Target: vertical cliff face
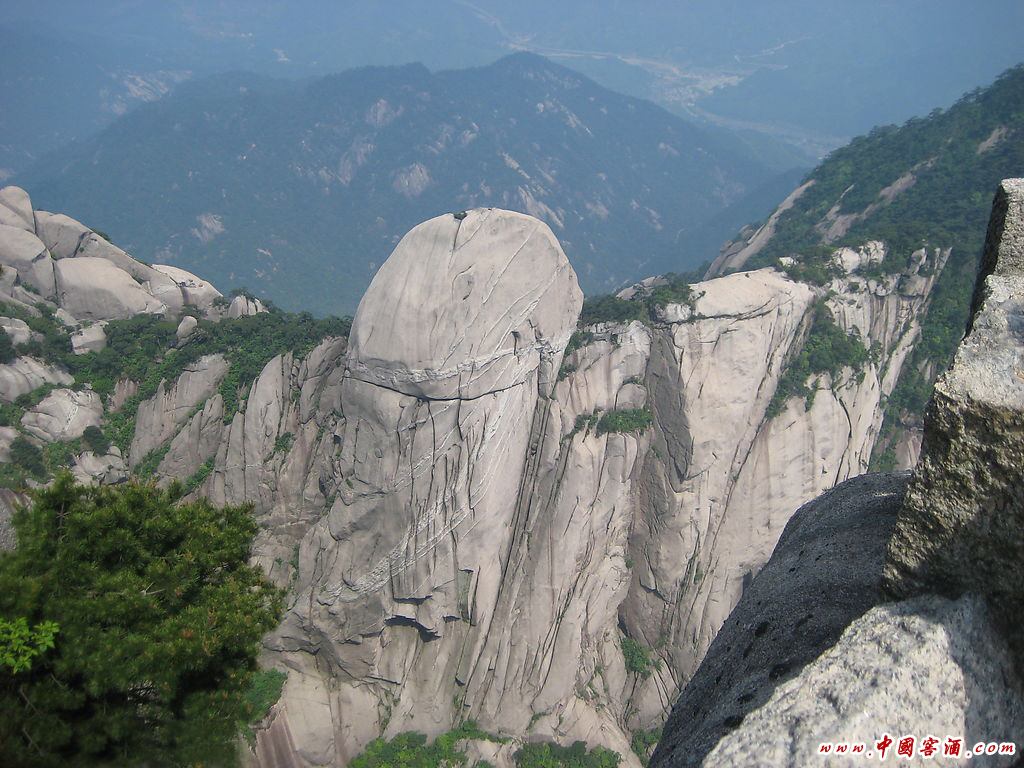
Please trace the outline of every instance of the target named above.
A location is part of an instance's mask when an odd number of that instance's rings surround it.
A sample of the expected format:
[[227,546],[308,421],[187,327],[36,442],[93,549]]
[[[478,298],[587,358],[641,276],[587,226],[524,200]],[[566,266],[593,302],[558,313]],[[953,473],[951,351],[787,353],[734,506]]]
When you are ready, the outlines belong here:
[[[505,734],[604,744],[632,763],[631,731],[657,726],[796,508],[841,480],[866,470],[886,395],[891,392],[945,253],[919,254],[906,276],[877,279],[860,274],[886,255],[882,243],[834,255],[842,274],[824,289],[796,282],[768,268],[695,284],[692,306],[668,305],[656,324],[595,325],[562,357],[582,301],[568,266],[548,230],[528,217],[496,211],[472,211],[461,220],[448,215],[422,225],[404,239],[359,306],[349,350],[309,417],[322,434],[303,455],[322,492],[305,498],[329,507],[327,514],[285,515],[271,492],[263,547],[280,561],[296,540],[294,602],[281,629],[268,641],[271,657],[290,671],[283,698],[259,743],[264,764],[284,747],[303,764],[344,763],[372,737],[414,729],[436,735],[466,717]],[[842,333],[854,333],[870,353],[855,367],[839,365],[808,380],[810,394],[787,398],[778,392],[780,378],[814,336],[823,305]],[[649,652],[653,663],[640,668],[623,654],[624,637]],[[651,415],[653,428],[615,421],[623,413]],[[210,483],[220,483],[219,457]]]
[[749,585],[700,666],[677,700],[650,765],[662,768],[689,766],[803,766],[830,750],[829,764],[857,764],[881,735],[896,722],[901,733],[949,734],[986,765],[1020,765],[1012,740],[1024,730],[1024,690],[1021,679],[1024,639],[1020,627],[1022,571],[1021,444],[1024,391],[1018,375],[1024,356],[1020,335],[1024,257],[1024,181],[1005,180],[996,194],[968,330],[947,370],[939,377],[925,415],[921,459],[911,474],[870,474],[846,482],[795,512],[767,564]]
[[[344,765],[372,738],[412,729],[435,735],[468,718],[502,735],[605,744],[633,766],[632,732],[659,725],[751,578],[764,565],[789,517],[802,503],[867,467],[885,403],[918,333],[917,322],[948,253],[920,251],[898,276],[876,268],[888,255],[882,243],[835,251],[832,284],[811,287],[769,268],[694,284],[690,303],[663,306],[651,322],[595,325],[576,333],[583,295],[552,231],[534,218],[499,210],[476,210],[432,219],[409,233],[380,271],[360,305],[349,339],[328,338],[307,354],[274,356],[253,382],[240,382],[238,408],[223,401],[238,375],[221,354],[200,357],[138,406],[136,438],[126,456],[129,467],[155,463],[160,483],[177,478],[216,503],[252,503],[261,526],[254,557],[291,597],[285,621],[267,641],[265,661],[289,672],[284,695],[256,742],[261,765]],[[42,242],[57,261],[95,258],[103,245],[59,217],[43,218]],[[832,342],[853,333],[860,356],[830,357]],[[123,406],[134,390],[125,379],[106,406],[108,414]],[[107,464],[88,473],[107,482],[125,475],[119,456],[116,473]],[[130,276],[136,267],[111,250],[105,260]],[[257,304],[237,299],[227,313],[260,312]],[[198,277],[174,282],[187,300]]]
[[[843,480],[866,471],[882,415],[882,406],[919,331],[917,321],[947,254],[920,252],[906,276],[877,279],[861,276],[862,267],[885,258],[884,245],[875,242],[858,251],[840,250],[833,257],[844,273],[823,290],[793,282],[771,270],[735,274],[693,286],[698,297],[692,309],[667,307],[668,328],[658,330],[648,374],[655,421],[654,454],[647,463],[637,494],[637,516],[631,546],[635,567],[630,593],[621,609],[630,633],[662,651],[669,664],[645,682],[637,698],[638,726],[655,722],[696,667],[749,580],[766,561],[791,514],[805,502]],[[824,305],[841,330],[856,335],[870,352],[858,367],[841,366],[808,378],[809,395],[786,398],[779,388],[780,376],[804,347],[818,344],[814,323]]]

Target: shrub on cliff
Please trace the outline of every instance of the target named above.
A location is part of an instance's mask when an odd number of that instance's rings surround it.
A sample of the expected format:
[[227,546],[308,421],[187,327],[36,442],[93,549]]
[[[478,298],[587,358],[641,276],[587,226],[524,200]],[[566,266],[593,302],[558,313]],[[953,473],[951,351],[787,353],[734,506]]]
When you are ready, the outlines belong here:
[[773,417],[781,413],[787,401],[793,397],[804,396],[809,408],[815,391],[809,388],[807,383],[810,376],[828,373],[833,380],[847,367],[860,371],[869,359],[869,350],[857,335],[845,332],[836,322],[831,312],[823,301],[813,307],[813,317],[811,327],[800,351],[787,365],[767,410],[768,417]]
[[368,744],[366,750],[352,761],[351,768],[453,768],[467,764],[467,756],[458,743],[467,740],[480,740],[502,743],[507,740],[481,730],[475,722],[470,720],[463,723],[454,729],[438,736],[429,744],[424,734],[413,732],[400,733],[390,740],[378,738]]
[[624,409],[609,411],[603,414],[598,421],[596,429],[598,435],[609,433],[621,433],[640,432],[649,428],[653,422],[652,413],[646,408],[639,408],[635,409]]
[[588,751],[585,742],[578,741],[567,748],[550,742],[527,743],[513,755],[518,768],[617,768],[622,758],[617,752],[598,746]]
[[0,329],[0,364],[6,364],[13,361],[17,354],[10,337],[5,330]]

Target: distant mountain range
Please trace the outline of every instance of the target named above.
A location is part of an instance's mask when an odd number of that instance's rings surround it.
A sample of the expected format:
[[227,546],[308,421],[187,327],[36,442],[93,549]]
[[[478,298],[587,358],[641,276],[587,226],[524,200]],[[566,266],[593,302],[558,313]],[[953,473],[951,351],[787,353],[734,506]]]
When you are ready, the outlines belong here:
[[[709,255],[746,218],[767,213],[783,193],[776,176],[745,143],[725,133],[706,131],[648,102],[611,92],[575,72],[531,54],[515,54],[483,68],[434,73],[419,65],[362,69],[296,83],[247,74],[227,75],[182,84],[169,96],[133,110],[98,135],[52,154],[15,178],[43,208],[64,211],[110,235],[116,243],[140,258],[195,269],[221,287],[244,286],[289,308],[335,313],[352,311],[373,274],[403,234],[421,220],[449,211],[489,205],[517,210],[544,218],[559,237],[587,292],[605,292],[646,274],[687,269]],[[712,245],[702,254],[685,249],[692,236]]]
[[609,88],[656,103],[713,128],[740,131],[772,163],[796,157],[807,166],[859,133],[952,103],[958,95],[1024,59],[1019,29],[1024,25],[1024,4],[1011,0],[968,3],[961,0],[785,0],[769,3],[758,0],[647,0],[643,3],[524,0],[511,4],[497,0],[395,0],[356,3],[331,0],[135,0],[35,0],[31,3],[5,3],[0,18],[0,176],[18,172],[68,139],[88,137],[137,104],[159,97],[178,80],[240,70],[287,78],[318,77],[365,65],[391,66],[420,61],[432,71],[486,65],[511,52],[530,51],[573,68]]

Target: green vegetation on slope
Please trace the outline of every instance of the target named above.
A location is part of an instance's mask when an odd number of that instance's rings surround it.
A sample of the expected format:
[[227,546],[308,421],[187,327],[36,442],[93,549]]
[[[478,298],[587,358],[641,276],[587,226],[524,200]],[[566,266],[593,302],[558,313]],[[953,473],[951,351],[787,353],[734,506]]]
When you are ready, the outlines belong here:
[[659,319],[659,311],[669,304],[684,304],[692,309],[696,299],[691,288],[691,283],[699,281],[704,271],[704,267],[687,273],[668,273],[662,276],[657,284],[650,286],[637,286],[634,296],[626,299],[611,294],[594,296],[585,300],[578,324],[582,328],[598,323],[628,323],[634,321],[649,323],[656,323]]
[[507,740],[484,731],[472,721],[466,721],[456,728],[441,735],[428,744],[426,735],[414,732],[401,733],[389,740],[378,738],[369,743],[364,752],[352,761],[351,768],[453,768],[467,764],[467,756],[459,745],[460,741],[471,739],[502,743]]
[[[459,742],[466,740],[478,740],[504,743],[509,740],[483,731],[472,721],[467,721],[456,728],[439,736],[430,743],[424,734],[413,732],[402,733],[389,740],[378,738],[371,742],[362,753],[351,762],[351,768],[454,768],[467,765],[468,757]],[[618,753],[599,746],[589,750],[584,742],[578,741],[566,747],[550,742],[537,742],[525,744],[512,755],[517,768],[617,768],[621,759]],[[469,768],[485,768],[486,764],[482,761]]]
[[549,742],[529,743],[522,746],[514,755],[517,768],[617,768],[621,760],[621,755],[600,745],[588,751],[585,742],[577,741],[570,746],[565,747]]
[[808,409],[813,401],[815,391],[807,386],[807,381],[812,375],[829,374],[834,381],[846,366],[858,370],[868,361],[869,351],[856,335],[844,332],[836,323],[826,304],[820,301],[814,305],[811,326],[804,342],[796,356],[788,362],[769,405],[767,415],[772,418],[780,413],[790,398],[803,396]]
[[[33,504],[16,512],[17,549],[0,555],[0,621],[15,626],[13,657],[25,659],[24,644],[34,644],[40,653],[31,653],[30,663],[5,664],[0,671],[0,742],[7,767],[33,766],[186,765],[228,766],[236,763],[236,733],[268,699],[248,700],[261,637],[276,624],[282,607],[280,594],[247,559],[256,529],[249,506],[216,508],[204,500],[178,505],[168,492],[137,484],[108,487],[78,487],[65,473],[48,489],[35,492]],[[0,633],[0,658],[11,656],[12,632]],[[32,626],[35,637],[24,638],[23,626]]]
[[250,683],[242,696],[241,711],[241,719],[245,726],[243,734],[251,744],[255,738],[254,727],[267,716],[271,708],[280,698],[287,676],[284,672],[274,669],[257,671],[251,675]]
[[633,751],[638,757],[643,765],[647,767],[654,748],[662,737],[662,728],[655,728],[647,730],[638,730],[633,732],[631,740],[631,747]]
[[[43,315],[37,317],[12,304],[0,302],[0,314],[23,319],[42,338],[15,347],[17,354],[30,355],[67,369],[75,378],[75,389],[88,385],[104,399],[113,392],[117,381],[127,378],[138,383],[138,389],[117,412],[106,414],[103,428],[90,429],[83,441],[90,450],[101,451],[112,443],[125,452],[133,439],[138,405],[155,394],[162,379],[171,385],[185,368],[207,354],[223,354],[230,365],[218,389],[224,401],[224,419],[229,422],[239,408],[248,387],[272,358],[289,351],[301,357],[326,337],[346,337],[350,328],[350,318],[316,318],[308,313],[292,314],[276,310],[251,316],[215,321],[202,319],[186,345],[176,347],[176,322],[148,314],[111,322],[106,326],[107,348],[82,355],[72,354],[69,336],[45,304],[36,305]],[[18,456],[0,468],[0,487],[23,488],[27,478],[43,479],[69,463],[75,453],[67,448],[79,448],[77,441],[58,451],[52,448],[47,462],[19,443]],[[38,403],[54,387],[46,385],[0,407],[0,425],[19,427],[23,413]],[[143,478],[151,475],[163,457],[166,444],[145,458],[138,472]]]
[[659,662],[653,658],[650,650],[632,638],[622,637],[621,644],[626,670],[642,677],[648,677],[653,670],[657,668]]
[[[884,449],[901,419],[917,420],[931,391],[931,376],[946,367],[965,329],[976,270],[986,230],[992,197],[1002,178],[1024,175],[1024,65],[1005,72],[990,87],[970,92],[948,110],[936,110],[924,118],[913,118],[903,125],[878,128],[835,151],[808,176],[815,182],[779,220],[775,235],[763,251],[747,264],[746,269],[775,264],[784,256],[796,258],[796,265],[785,269],[795,277],[820,284],[828,279],[827,255],[838,245],[856,246],[873,239],[885,241],[891,251],[880,269],[891,274],[904,269],[911,254],[920,247],[952,249],[950,260],[937,282],[926,317],[922,318],[922,334],[887,405],[885,424],[872,468],[887,469],[894,457]],[[863,213],[871,204],[882,203],[828,247],[816,227],[838,201],[838,214]],[[914,183],[885,203],[878,193],[910,172]]]
[[112,322],[107,326],[108,346],[103,350],[80,356],[67,355],[62,361],[79,384],[89,383],[101,396],[110,393],[118,379],[127,377],[140,383],[138,391],[111,420],[110,437],[123,451],[130,444],[134,430],[133,417],[138,404],[155,393],[161,380],[171,383],[191,364],[203,356],[220,353],[226,357],[230,367],[218,390],[224,399],[224,419],[229,422],[238,409],[244,390],[259,374],[264,366],[275,356],[290,351],[300,357],[328,336],[347,336],[351,322],[344,318],[316,318],[307,313],[295,314],[273,311],[250,316],[215,321],[201,320],[190,341],[181,348],[174,348],[176,324],[151,316],[142,315],[126,320]]
[[596,424],[596,431],[598,435],[610,433],[621,433],[640,432],[649,428],[653,422],[653,418],[649,408],[644,408],[612,410],[602,414]]
[[[835,151],[807,177],[815,182],[779,220],[774,237],[748,266],[767,266],[780,256],[791,255],[802,261],[819,255],[823,236],[815,227],[838,200],[838,214],[857,214],[879,200],[879,193],[907,173],[913,173],[914,183],[849,230],[835,245],[858,245],[872,238],[887,242],[897,258],[887,259],[889,272],[899,271],[912,251],[925,245],[967,250],[966,260],[976,258],[982,244],[993,193],[1001,178],[1024,171],[1024,142],[1016,132],[1024,127],[1024,66],[1004,73],[990,88],[973,91],[946,111],[936,110],[925,118],[915,118],[900,126],[880,127]],[[999,129],[1007,133],[981,153],[979,147]]]

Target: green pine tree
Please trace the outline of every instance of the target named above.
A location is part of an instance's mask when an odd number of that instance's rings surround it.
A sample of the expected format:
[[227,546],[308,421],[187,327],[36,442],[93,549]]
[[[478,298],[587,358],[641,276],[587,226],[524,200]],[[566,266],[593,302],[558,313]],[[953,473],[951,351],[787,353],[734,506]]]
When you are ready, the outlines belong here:
[[275,625],[281,610],[281,596],[247,560],[256,527],[248,507],[216,508],[205,500],[176,505],[170,493],[140,484],[99,488],[79,486],[65,473],[50,488],[36,492],[33,505],[15,514],[18,547],[0,557],[0,622],[18,631],[0,633],[0,647],[10,637],[20,645],[0,649],[0,656],[21,661],[0,667],[0,764],[7,766],[216,766],[234,764],[239,723],[247,719],[245,693],[253,673],[261,637]]

